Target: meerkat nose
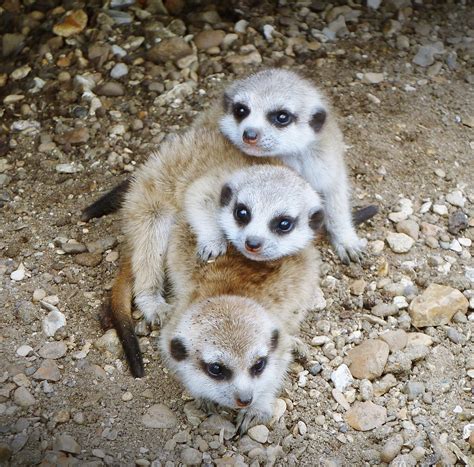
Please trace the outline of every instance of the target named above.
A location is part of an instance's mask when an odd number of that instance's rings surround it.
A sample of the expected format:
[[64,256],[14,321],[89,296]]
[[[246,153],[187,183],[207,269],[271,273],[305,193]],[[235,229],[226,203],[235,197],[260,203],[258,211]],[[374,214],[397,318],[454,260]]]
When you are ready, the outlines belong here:
[[258,133],[256,130],[252,129],[245,129],[243,133],[243,141],[248,144],[254,145],[257,143],[258,137]]
[[260,251],[262,247],[263,243],[263,240],[258,237],[250,236],[246,238],[245,244],[245,248],[249,251],[254,253]]
[[247,397],[243,398],[236,397],[235,401],[236,401],[237,406],[242,408],[247,407],[251,404],[252,400],[252,396],[245,396]]

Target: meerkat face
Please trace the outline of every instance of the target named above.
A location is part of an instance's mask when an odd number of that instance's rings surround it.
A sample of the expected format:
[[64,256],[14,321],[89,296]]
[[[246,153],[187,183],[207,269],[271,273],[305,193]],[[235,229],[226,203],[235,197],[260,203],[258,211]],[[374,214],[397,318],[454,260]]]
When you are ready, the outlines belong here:
[[281,69],[267,69],[234,83],[224,92],[224,115],[220,121],[220,130],[231,142],[248,155],[257,156],[282,156],[295,155],[305,151],[308,146],[318,141],[319,135],[325,125],[327,113],[327,106],[322,95],[311,83],[292,72]]
[[240,253],[252,260],[263,261],[275,260],[283,256],[293,254],[307,246],[323,223],[324,216],[322,200],[306,181],[289,168],[265,165],[248,168],[235,172],[222,189],[220,201],[221,206],[218,216],[219,223],[226,237]]
[[259,305],[245,297],[223,296],[203,301],[186,310],[173,332],[164,330],[161,345],[169,365],[176,373],[190,393],[195,397],[209,400],[223,406],[235,409],[246,409],[257,403],[261,396],[275,393],[280,387],[291,357],[291,351],[286,338],[280,336],[280,331],[266,311]]

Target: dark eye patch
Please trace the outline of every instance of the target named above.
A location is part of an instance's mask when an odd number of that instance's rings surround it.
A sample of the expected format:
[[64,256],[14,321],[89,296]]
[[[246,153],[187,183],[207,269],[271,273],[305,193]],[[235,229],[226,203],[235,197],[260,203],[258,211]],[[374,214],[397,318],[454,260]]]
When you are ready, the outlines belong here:
[[228,380],[232,379],[233,372],[223,364],[218,362],[207,363],[201,360],[200,364],[203,371],[210,377],[215,380],[221,381]]
[[242,226],[246,225],[250,222],[251,218],[251,213],[250,209],[245,206],[244,204],[240,203],[238,203],[235,208],[234,211],[234,218],[237,222],[238,224]]
[[187,350],[183,342],[180,338],[176,337],[171,340],[170,345],[170,353],[173,358],[178,361],[181,361],[187,358],[188,354]]
[[258,376],[263,373],[264,370],[267,364],[267,357],[260,357],[256,362],[250,369],[250,372],[251,376]]
[[315,132],[319,132],[322,128],[326,120],[327,115],[325,110],[321,109],[314,113],[309,123],[312,128]]
[[220,206],[223,207],[227,206],[230,202],[232,198],[233,192],[231,187],[227,184],[225,184],[222,189],[221,191],[220,200]]
[[272,219],[269,224],[269,227],[271,231],[277,234],[282,235],[290,233],[295,227],[298,220],[289,216],[281,215],[283,216],[278,216]]
[[273,111],[268,113],[267,116],[268,121],[273,125],[277,127],[282,128],[287,126],[296,120],[296,115],[284,109]]
[[232,107],[232,112],[234,116],[234,117],[237,121],[241,121],[245,119],[250,113],[250,111],[249,107],[244,104],[240,103],[234,103]]

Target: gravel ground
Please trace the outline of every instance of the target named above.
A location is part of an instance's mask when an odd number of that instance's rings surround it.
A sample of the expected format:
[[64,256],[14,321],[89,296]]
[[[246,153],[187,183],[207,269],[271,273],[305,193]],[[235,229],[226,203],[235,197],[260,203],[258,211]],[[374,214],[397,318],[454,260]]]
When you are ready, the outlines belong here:
[[[0,66],[0,207],[0,325],[0,463],[8,465],[240,465],[359,465],[470,464],[474,447],[473,375],[474,263],[471,256],[474,237],[474,10],[468,1],[376,0],[326,3],[322,1],[228,2],[226,8],[203,2],[112,0],[105,5],[97,1],[5,0],[0,8],[2,55]],[[355,205],[377,202],[382,212],[360,231],[368,240],[369,257],[360,265],[343,266],[328,245],[322,245],[323,264],[320,303],[303,325],[302,336],[310,346],[309,360],[293,364],[269,427],[257,426],[239,440],[233,440],[233,416],[224,412],[206,418],[162,365],[156,344],[159,328],[150,329],[136,316],[148,376],[138,381],[130,376],[114,331],[102,332],[97,318],[117,268],[121,238],[116,215],[85,224],[78,221],[81,208],[126,177],[167,134],[183,130],[229,80],[264,66],[286,66],[314,79],[334,100],[346,138]]]

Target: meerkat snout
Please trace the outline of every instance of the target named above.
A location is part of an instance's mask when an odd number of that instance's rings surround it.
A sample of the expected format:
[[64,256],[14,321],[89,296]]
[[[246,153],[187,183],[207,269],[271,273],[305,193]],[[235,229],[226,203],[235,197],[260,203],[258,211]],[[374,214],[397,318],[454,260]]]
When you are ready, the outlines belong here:
[[246,250],[252,253],[256,253],[260,251],[261,250],[264,243],[264,239],[259,237],[253,236],[249,236],[245,241],[245,246]]
[[239,395],[235,397],[236,405],[240,408],[244,408],[250,406],[252,402],[253,398],[253,396],[248,394],[242,394],[244,395]]
[[256,130],[252,128],[249,128],[244,130],[242,138],[244,142],[248,144],[253,145],[257,144],[259,136],[259,134]]

